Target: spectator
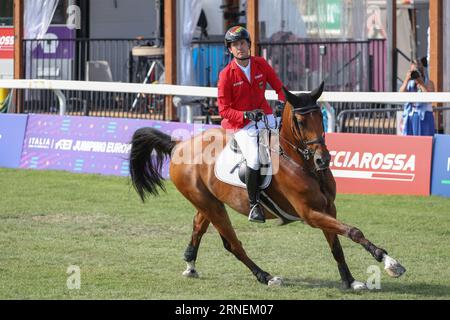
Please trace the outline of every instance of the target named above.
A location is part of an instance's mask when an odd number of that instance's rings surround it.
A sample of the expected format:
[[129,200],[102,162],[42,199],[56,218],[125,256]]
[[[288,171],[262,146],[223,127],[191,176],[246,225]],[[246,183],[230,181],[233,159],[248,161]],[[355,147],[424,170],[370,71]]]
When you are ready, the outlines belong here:
[[[335,109],[327,102],[323,101],[318,103],[321,107],[322,114],[323,118],[323,124],[324,132],[333,132],[334,129],[329,128],[329,123],[330,123],[332,128],[334,128],[335,120]],[[329,114],[333,115],[333,119],[329,119]]]
[[[435,132],[435,128],[433,112],[431,103],[415,103],[411,102],[405,104],[403,114],[403,135],[433,136]],[[410,66],[410,70],[406,74],[404,81],[399,91],[402,92],[435,92],[433,81],[429,80],[423,64],[417,60],[413,60]]]

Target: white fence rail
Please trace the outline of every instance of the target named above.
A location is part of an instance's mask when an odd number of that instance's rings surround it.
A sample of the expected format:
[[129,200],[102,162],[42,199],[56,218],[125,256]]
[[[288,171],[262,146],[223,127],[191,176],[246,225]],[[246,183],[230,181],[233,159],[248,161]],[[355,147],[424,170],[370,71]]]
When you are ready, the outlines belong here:
[[[21,80],[0,80],[0,88],[21,89],[37,89],[93,91],[123,92],[128,93],[139,93],[182,96],[217,97],[217,88],[198,87],[160,84],[137,84],[131,83],[109,82],[77,81],[53,80],[31,79],[25,79]],[[324,92],[320,100],[330,102],[380,102],[396,103],[417,102],[440,103],[450,103],[450,92],[416,93],[380,92]],[[266,90],[266,98],[269,100],[277,100],[277,94],[272,90]],[[292,91],[298,93],[301,91]]]
[[[62,90],[72,90],[77,91],[125,93],[136,94],[149,94],[175,96],[183,96],[207,98],[217,98],[217,88],[156,84],[143,84],[112,82],[75,81],[55,80],[30,79],[25,79],[21,80],[0,80],[0,88],[18,89],[47,90],[53,90],[59,102],[59,114],[66,114],[65,98]],[[332,103],[367,103],[391,105],[400,104],[409,102],[440,103],[450,105],[450,92],[416,93],[380,92],[324,92],[321,97],[320,101]],[[450,113],[446,107],[435,111],[443,111],[440,121],[439,128],[445,128],[445,133],[450,133]],[[334,129],[337,115],[327,110],[330,128]],[[277,94],[272,90],[266,90],[266,98],[269,100],[277,100]],[[292,91],[296,94],[300,91]]]

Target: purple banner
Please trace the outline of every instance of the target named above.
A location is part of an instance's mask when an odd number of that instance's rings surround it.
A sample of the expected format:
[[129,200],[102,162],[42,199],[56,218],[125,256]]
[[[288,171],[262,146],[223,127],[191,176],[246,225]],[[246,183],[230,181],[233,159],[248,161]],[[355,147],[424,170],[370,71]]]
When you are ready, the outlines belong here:
[[47,32],[44,36],[45,40],[39,41],[37,47],[33,51],[33,58],[38,59],[73,59],[75,50],[75,30],[72,30],[64,26],[50,26]]
[[[183,131],[192,135],[200,132],[209,126],[196,126],[194,131],[194,125],[183,123],[146,120],[87,117],[66,116],[30,115],[26,132],[20,167],[24,168],[58,170],[65,170],[82,173],[94,173],[125,176],[129,175],[129,164],[128,157],[131,146],[129,143],[134,132],[140,127],[152,127],[170,135],[175,130],[183,129]],[[165,178],[169,178],[167,163],[163,168],[162,174]]]
[[5,114],[0,114],[0,167],[18,168],[19,166],[25,132],[27,121],[27,115]]

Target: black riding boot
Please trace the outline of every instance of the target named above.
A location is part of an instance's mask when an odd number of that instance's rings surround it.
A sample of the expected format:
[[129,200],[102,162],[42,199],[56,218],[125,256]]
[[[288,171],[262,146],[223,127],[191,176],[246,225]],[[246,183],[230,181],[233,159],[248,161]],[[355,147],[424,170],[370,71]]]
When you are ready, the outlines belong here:
[[250,212],[248,218],[249,221],[261,223],[265,223],[265,218],[261,207],[259,203],[259,194],[260,196],[259,182],[260,170],[254,170],[249,167],[246,168],[245,180],[247,187],[249,197],[250,207]]

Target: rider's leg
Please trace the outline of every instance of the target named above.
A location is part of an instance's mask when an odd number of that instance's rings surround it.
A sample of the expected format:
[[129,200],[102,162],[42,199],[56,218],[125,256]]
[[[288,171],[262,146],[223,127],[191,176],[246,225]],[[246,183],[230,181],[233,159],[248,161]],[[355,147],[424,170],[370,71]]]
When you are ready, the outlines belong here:
[[246,169],[245,180],[245,184],[246,182],[249,198],[250,211],[248,217],[249,221],[256,222],[265,223],[265,218],[262,209],[259,203],[260,201],[260,191],[259,187],[260,183],[259,180],[260,174],[260,170],[253,169],[248,165]]
[[259,202],[260,191],[259,186],[260,167],[258,153],[258,133],[254,126],[248,125],[235,134],[235,138],[242,152],[247,164],[245,178],[249,199],[249,203],[250,207],[249,216],[250,221],[263,223],[265,220],[263,212]]

